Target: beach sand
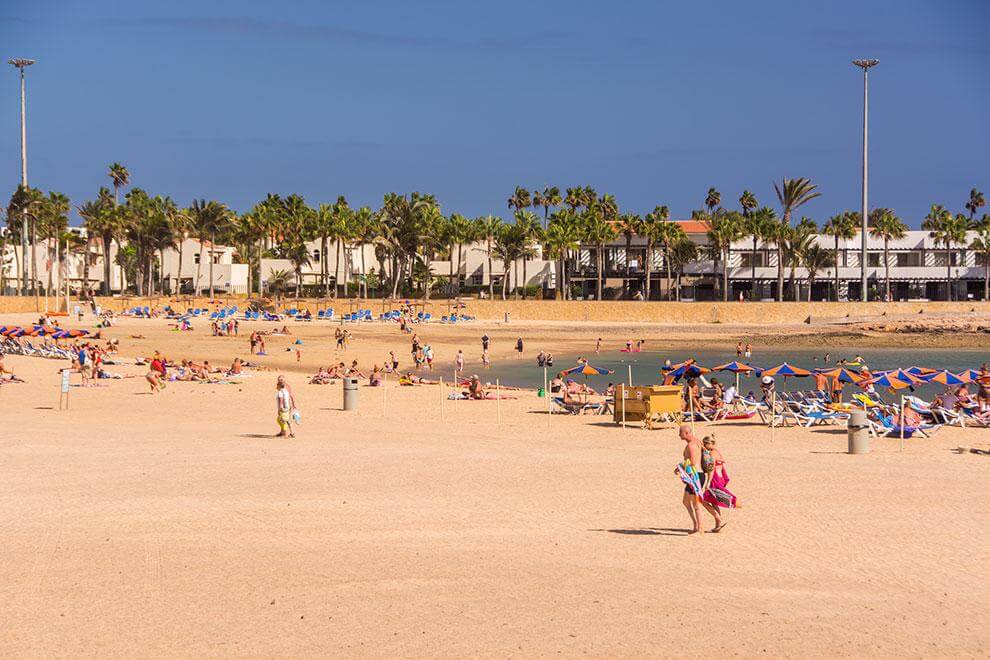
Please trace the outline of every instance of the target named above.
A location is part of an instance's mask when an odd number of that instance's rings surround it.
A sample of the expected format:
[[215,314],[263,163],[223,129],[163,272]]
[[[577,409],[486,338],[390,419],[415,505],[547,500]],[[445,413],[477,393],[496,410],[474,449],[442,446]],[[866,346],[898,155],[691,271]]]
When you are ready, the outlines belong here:
[[[699,432],[716,434],[743,508],[728,512],[725,532],[685,537],[688,520],[672,470],[682,448],[674,430],[621,429],[596,416],[548,417],[532,391],[502,402],[443,401],[438,386],[360,388],[359,412],[343,412],[341,386],[309,386],[304,375],[333,360],[382,361],[391,347],[406,366],[409,339],[392,326],[362,325],[345,357],[332,354],[332,325],[296,324],[289,327],[304,339],[302,363],[285,350],[292,338],[268,338],[267,366],[234,385],[175,383],[153,396],[142,378],[100,382],[101,387],[71,387],[69,410],[58,411],[58,361],[10,356],[5,361],[29,383],[0,387],[0,522],[5,548],[0,574],[3,609],[0,651],[8,655],[343,655],[349,656],[578,655],[948,655],[986,656],[990,640],[985,571],[990,554],[990,516],[982,504],[990,458],[954,449],[988,444],[988,430],[944,428],[931,439],[875,440],[870,455],[847,456],[845,428],[779,429],[772,441],[766,427],[736,422],[699,426]],[[189,357],[226,365],[235,354],[247,358],[249,330],[276,325],[242,323],[240,338],[212,338],[202,322],[194,333],[169,332],[165,320],[126,320],[108,333],[121,338],[122,355],[150,354],[157,347],[174,359]],[[417,328],[447,361],[460,346],[476,362],[482,330],[495,337],[494,358],[506,359],[519,326],[475,325]],[[296,439],[273,438],[275,373],[286,373],[304,417]],[[532,323],[528,329],[585,351],[601,326]],[[132,366],[109,369],[136,376],[146,369]],[[4,322],[30,319],[8,314]]]

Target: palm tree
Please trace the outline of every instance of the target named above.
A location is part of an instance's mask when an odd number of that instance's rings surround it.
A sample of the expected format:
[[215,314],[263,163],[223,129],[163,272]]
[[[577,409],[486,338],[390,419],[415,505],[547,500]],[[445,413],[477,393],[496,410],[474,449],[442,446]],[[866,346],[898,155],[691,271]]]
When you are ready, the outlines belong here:
[[548,222],[549,209],[557,206],[563,202],[559,188],[555,186],[547,186],[542,192],[534,191],[532,203],[533,207],[542,206],[544,210],[543,230],[547,230]]
[[739,201],[743,216],[748,218],[754,210],[758,208],[759,203],[755,195],[750,190],[744,190],[740,196]]
[[597,265],[596,299],[601,301],[605,266],[604,253],[605,245],[616,238],[616,230],[609,217],[613,215],[614,201],[609,194],[602,197],[585,210],[582,221],[585,240],[596,245]]
[[533,205],[532,197],[529,191],[521,186],[517,186],[513,194],[508,198],[507,203],[509,208],[518,211],[528,208]]
[[369,207],[365,206],[353,211],[351,220],[352,230],[352,239],[356,241],[361,257],[361,264],[362,274],[360,282],[364,298],[368,298],[368,275],[365,246],[374,242],[378,234],[377,220],[373,211]]
[[970,223],[973,224],[977,211],[985,205],[985,199],[983,193],[974,188],[971,189],[969,199],[965,205],[965,208],[970,212],[969,219]]
[[[783,177],[781,184],[774,183],[774,188],[779,202],[783,211],[782,223],[789,228],[792,212],[802,205],[822,195],[816,190],[817,186],[807,178],[788,179]],[[778,267],[778,301],[783,301],[783,269]]]
[[891,301],[889,250],[889,241],[894,240],[899,240],[905,237],[908,228],[892,210],[887,208],[878,208],[871,212],[872,219],[870,233],[875,238],[883,239],[883,258],[885,269],[885,300]]
[[195,289],[196,294],[200,291],[199,283],[203,256],[203,245],[204,239],[209,238],[211,251],[209,262],[209,295],[212,300],[214,296],[213,251],[216,241],[216,235],[224,231],[229,221],[230,213],[226,206],[216,201],[194,200],[190,210],[190,222],[196,233],[200,244],[199,252],[200,256],[196,274]]
[[[758,241],[765,238],[769,227],[778,220],[775,213],[769,206],[758,209],[746,208],[757,200],[746,190],[740,199],[741,203],[745,200],[743,219],[741,223],[742,236],[752,237],[753,243],[751,254],[751,280],[750,293],[755,299],[756,293],[756,272],[758,245]],[[747,193],[751,197],[751,201],[746,199]]]
[[271,271],[267,280],[268,292],[274,296],[276,303],[282,298],[289,288],[289,283],[293,280],[293,275],[287,270],[282,269]]
[[951,254],[952,246],[965,242],[966,234],[969,225],[967,218],[961,214],[954,216],[941,205],[933,204],[928,214],[922,224],[922,228],[929,231],[929,235],[937,245],[941,244],[945,249],[947,274],[947,299],[951,301],[954,297],[953,292],[951,272]]
[[681,301],[681,279],[684,268],[687,264],[697,259],[698,255],[698,246],[685,235],[677,240],[669,246],[668,255],[669,263],[676,274],[676,300]]
[[625,237],[625,252],[626,274],[628,276],[623,278],[623,297],[625,298],[628,294],[628,279],[632,237],[642,232],[642,226],[643,222],[641,217],[635,214],[621,214],[618,218],[617,226],[618,232]]
[[710,187],[706,195],[705,203],[709,216],[713,215],[716,208],[719,208],[721,203],[721,195],[714,187]]
[[[540,224],[535,214],[530,211],[525,210],[515,212],[515,223],[519,228],[525,238],[523,254],[521,254],[522,266],[522,274],[521,287],[523,300],[526,298],[526,287],[528,283],[528,277],[527,270],[528,260],[536,254],[532,244],[539,239],[540,231]],[[519,287],[519,282],[517,279],[517,290]]]
[[808,279],[807,302],[811,302],[813,284],[815,282],[817,273],[821,270],[831,267],[834,262],[834,255],[828,250],[816,244],[810,244],[804,251],[802,255],[802,262],[808,274]]
[[486,246],[487,262],[489,278],[489,299],[494,299],[494,284],[492,259],[495,239],[499,234],[504,224],[501,218],[493,215],[489,215],[477,218],[474,222],[476,227],[475,235],[485,241]]
[[981,254],[984,262],[984,300],[990,300],[990,215],[984,214],[982,218],[974,227],[976,234],[970,243],[969,247]]
[[567,263],[570,252],[580,248],[580,233],[574,212],[569,209],[561,209],[552,215],[546,230],[543,234],[543,243],[546,256],[555,261],[557,272],[555,296],[558,301],[564,299],[568,293]]
[[[651,287],[654,245],[668,232],[661,227],[669,222],[670,215],[669,208],[665,205],[657,205],[652,212],[647,214],[641,223],[640,231],[646,240],[646,252],[644,260],[645,273],[644,294],[644,301],[649,301],[651,297]],[[665,264],[666,262],[666,249],[672,238],[667,237],[665,245]],[[668,281],[668,294],[669,292],[669,279]]]
[[833,266],[834,270],[834,287],[835,301],[839,301],[839,240],[852,240],[857,234],[861,225],[858,212],[846,212],[832,216],[823,228],[823,233],[834,238]]
[[503,263],[502,300],[506,300],[510,266],[518,260],[523,255],[527,238],[523,228],[514,225],[502,225],[495,235],[492,246],[492,253]]
[[728,270],[729,254],[732,243],[743,236],[743,223],[744,219],[740,213],[733,211],[720,211],[711,216],[707,236],[709,243],[715,251],[722,266],[722,273],[721,292],[723,301],[728,301]]
[[788,286],[791,292],[793,301],[797,302],[800,298],[800,293],[796,278],[796,270],[802,263],[804,254],[814,243],[814,236],[817,232],[817,225],[812,219],[804,217],[795,227],[786,229],[787,236],[784,246],[784,260],[789,269]]
[[108,167],[108,176],[111,178],[114,191],[114,204],[118,205],[119,193],[120,189],[129,185],[131,176],[127,168],[116,162]]
[[668,301],[672,299],[672,282],[674,258],[673,251],[678,245],[682,257],[685,253],[683,245],[685,241],[690,242],[683,228],[679,223],[670,221],[669,216],[669,211],[666,211],[666,207],[662,207],[666,212],[662,221],[653,226],[653,236],[655,243],[660,244],[663,248],[664,262],[666,274],[667,296]]

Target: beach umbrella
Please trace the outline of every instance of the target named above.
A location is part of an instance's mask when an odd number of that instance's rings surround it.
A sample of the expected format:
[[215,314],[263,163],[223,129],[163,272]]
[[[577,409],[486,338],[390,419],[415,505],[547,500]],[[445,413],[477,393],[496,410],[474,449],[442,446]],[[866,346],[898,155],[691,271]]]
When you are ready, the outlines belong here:
[[974,369],[968,369],[955,375],[967,382],[984,380],[985,381],[990,379],[990,372],[985,373],[980,370]]
[[931,375],[936,373],[939,371],[936,369],[928,368],[916,366],[912,366],[904,370],[914,376],[918,376],[918,377]]
[[86,330],[73,329],[68,331],[70,337],[82,337],[90,333]]
[[893,390],[906,388],[915,386],[920,381],[914,380],[898,378],[893,372],[887,372],[866,382],[879,386],[888,388]]
[[593,375],[608,375],[613,373],[613,371],[603,368],[595,367],[587,363],[583,363],[562,372],[567,375],[581,374],[586,376]]
[[677,364],[665,369],[667,379],[674,383],[682,377],[697,377],[705,373],[709,373],[711,370],[698,364],[693,358]]
[[858,384],[867,379],[861,373],[842,367],[837,367],[830,369],[816,369],[815,372],[833,379],[837,379],[841,382]]
[[52,338],[57,339],[61,339],[69,337],[70,335],[69,331],[63,329],[59,329],[51,334]]
[[810,371],[790,365],[786,362],[769,369],[764,370],[762,373],[763,376],[769,376],[773,377],[777,376],[790,377],[806,377],[811,375]]
[[739,374],[755,372],[759,373],[759,369],[750,365],[735,361],[733,361],[728,363],[716,366],[712,368],[712,371],[727,371],[735,374],[735,383],[737,392],[739,388]]
[[946,370],[942,370],[926,375],[920,376],[924,381],[931,383],[939,383],[945,385],[960,385],[966,383],[967,381],[952,373]]
[[6,336],[11,337],[20,337],[26,334],[25,333],[24,329],[19,327],[15,327],[6,333]]

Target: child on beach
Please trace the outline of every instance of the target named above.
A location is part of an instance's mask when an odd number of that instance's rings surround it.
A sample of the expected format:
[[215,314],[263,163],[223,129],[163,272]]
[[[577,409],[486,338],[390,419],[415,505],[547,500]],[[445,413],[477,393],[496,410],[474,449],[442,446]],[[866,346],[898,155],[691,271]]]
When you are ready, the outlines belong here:
[[483,350],[482,357],[483,369],[491,369],[491,364],[490,357],[487,348]]

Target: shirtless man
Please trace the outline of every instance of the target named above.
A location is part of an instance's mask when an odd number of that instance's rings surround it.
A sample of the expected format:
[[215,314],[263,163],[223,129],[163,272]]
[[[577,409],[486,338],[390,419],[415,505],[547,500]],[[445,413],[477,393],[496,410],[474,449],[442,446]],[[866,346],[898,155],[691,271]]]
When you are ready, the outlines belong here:
[[[679,436],[685,443],[683,454],[684,461],[689,463],[700,473],[701,469],[702,445],[698,438],[692,433],[689,425],[682,425],[679,430]],[[684,506],[688,512],[692,522],[692,531],[688,534],[696,534],[701,532],[700,506],[699,500],[691,486],[685,484],[682,500]]]

